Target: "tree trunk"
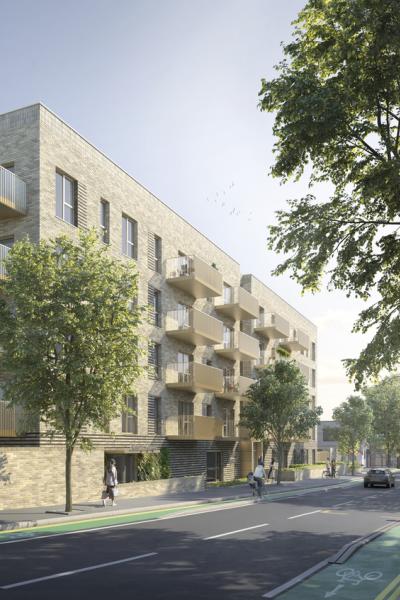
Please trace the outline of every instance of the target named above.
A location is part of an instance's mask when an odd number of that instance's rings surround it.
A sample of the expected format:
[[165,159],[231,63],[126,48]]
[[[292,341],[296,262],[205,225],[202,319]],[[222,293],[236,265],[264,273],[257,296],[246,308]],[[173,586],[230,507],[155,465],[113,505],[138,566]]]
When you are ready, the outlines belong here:
[[355,451],[353,451],[352,454],[352,459],[351,468],[352,476],[356,475],[355,474]]
[[277,443],[278,461],[278,467],[276,480],[276,484],[279,485],[281,481],[281,474],[283,462],[284,454],[283,449],[284,451],[283,445],[284,444],[280,443],[278,445]]
[[65,486],[66,493],[65,512],[72,512],[72,479],[71,475],[72,469],[72,458],[74,447],[66,444],[65,469],[65,480],[66,488]]

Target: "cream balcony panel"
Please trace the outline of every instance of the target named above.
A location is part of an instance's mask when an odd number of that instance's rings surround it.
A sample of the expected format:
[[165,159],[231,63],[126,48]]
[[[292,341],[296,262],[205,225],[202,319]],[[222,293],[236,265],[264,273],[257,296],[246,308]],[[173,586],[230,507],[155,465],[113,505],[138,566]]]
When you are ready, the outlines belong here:
[[256,360],[254,365],[255,369],[261,369],[266,367],[274,362],[274,360],[272,357],[268,357],[266,352],[261,352],[259,358]]
[[261,335],[270,339],[280,339],[289,337],[290,333],[290,325],[288,321],[279,315],[275,313],[268,313],[264,314],[259,320],[258,318],[254,331]]
[[234,400],[238,400],[243,399],[248,389],[255,381],[254,379],[242,376],[230,375],[224,375],[224,385],[223,390],[215,393],[216,397],[223,399]]
[[206,392],[216,392],[221,390],[223,386],[223,373],[221,369],[195,362],[191,362],[187,365],[183,365],[179,363],[171,363],[166,366],[166,387],[195,393]]
[[6,271],[5,267],[4,262],[10,249],[10,248],[1,244],[0,245],[0,279],[4,279],[6,276]]
[[260,354],[259,347],[259,343],[257,339],[242,332],[234,332],[223,344],[215,347],[215,352],[224,357],[234,361],[239,360],[251,360],[258,359]]
[[191,415],[187,415],[183,416],[167,417],[165,424],[165,434],[167,438],[178,439],[203,440],[212,440],[222,438],[223,434],[223,421],[214,417]]
[[236,321],[241,320],[247,320],[257,318],[259,311],[259,305],[257,299],[242,287],[233,287],[231,288],[225,288],[223,295],[215,300],[215,310],[221,314],[230,318]]
[[297,364],[298,367],[301,372],[305,378],[307,384],[310,384],[310,368],[306,365],[298,361]]
[[170,336],[183,342],[199,346],[219,344],[223,342],[223,323],[217,319],[201,311],[191,308],[186,309],[178,309],[173,311],[169,311],[166,316],[166,333]]
[[293,330],[293,332],[287,340],[283,340],[281,343],[282,346],[289,349],[290,351],[294,351],[309,350],[310,340],[307,334],[300,330]]
[[219,296],[222,294],[222,275],[213,267],[204,262],[203,260],[195,256],[184,256],[166,260],[166,279],[170,285],[177,287],[195,298],[203,298]]
[[20,178],[10,171],[0,166],[0,220],[2,220],[17,217],[26,214],[27,210],[26,197],[26,185]]

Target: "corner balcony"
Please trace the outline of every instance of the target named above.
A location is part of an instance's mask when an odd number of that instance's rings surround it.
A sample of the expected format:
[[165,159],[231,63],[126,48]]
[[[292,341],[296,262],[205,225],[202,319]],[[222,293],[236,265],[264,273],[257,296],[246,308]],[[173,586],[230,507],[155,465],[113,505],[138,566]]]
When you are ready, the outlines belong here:
[[257,299],[242,287],[234,287],[230,288],[225,288],[223,295],[215,300],[215,311],[236,321],[253,319],[257,317],[259,313],[259,305]]
[[166,279],[168,283],[182,290],[196,299],[203,298],[213,297],[222,295],[222,290],[223,286],[222,277],[218,270],[204,262],[203,260],[195,256],[184,256],[166,260]]
[[259,358],[259,343],[257,339],[242,332],[235,332],[227,338],[220,346],[216,346],[215,351],[218,354],[223,357],[234,361],[239,360],[253,360]]
[[195,393],[210,392],[217,392],[221,390],[223,386],[223,374],[222,370],[200,363],[192,362],[187,365],[179,363],[171,363],[167,365],[166,372],[166,386],[169,388]]
[[5,260],[10,249],[9,247],[4,245],[0,244],[0,279],[4,279],[6,276],[6,269],[3,261]]
[[294,330],[287,340],[282,341],[280,345],[286,348],[291,351],[300,351],[304,350],[308,351],[310,344],[310,340],[307,334],[306,334],[300,330]]
[[0,220],[3,220],[17,217],[25,215],[27,211],[26,196],[26,185],[20,178],[10,171],[0,166]]
[[167,418],[165,424],[165,434],[167,438],[176,439],[199,440],[212,440],[223,437],[223,421],[214,417],[191,415],[182,415]]
[[275,313],[268,313],[270,314],[265,314],[260,318],[258,319],[254,328],[255,332],[269,339],[280,339],[289,337],[290,333],[290,326],[288,321],[279,315]]
[[182,342],[200,346],[220,344],[223,340],[223,323],[217,319],[203,312],[193,308],[179,309],[173,311],[169,311],[166,316],[166,334]]
[[239,376],[234,375],[224,375],[224,383],[222,391],[215,393],[216,397],[233,401],[242,399],[245,395],[250,386],[256,381],[251,378],[239,375]]

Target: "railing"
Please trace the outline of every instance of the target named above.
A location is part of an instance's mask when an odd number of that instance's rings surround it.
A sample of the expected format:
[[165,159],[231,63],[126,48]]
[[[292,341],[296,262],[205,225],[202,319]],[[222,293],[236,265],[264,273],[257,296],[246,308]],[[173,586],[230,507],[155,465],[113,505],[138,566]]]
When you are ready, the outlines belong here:
[[222,288],[222,277],[218,270],[208,264],[196,256],[180,256],[166,261],[166,278],[169,279],[193,276],[198,279],[217,289]]
[[259,357],[259,343],[257,339],[244,333],[240,331],[234,331],[230,335],[226,335],[222,344],[216,347],[216,350],[232,350],[237,349],[245,354],[249,354],[252,356]]
[[26,213],[26,184],[20,178],[10,171],[0,166],[0,203],[21,213]]
[[166,421],[166,426],[165,433],[167,437],[178,437],[195,439],[200,440],[211,440],[217,438],[221,438],[223,435],[223,422],[219,418],[195,415],[180,415],[176,417],[169,417]]
[[0,278],[4,278],[6,275],[6,270],[4,262],[7,256],[10,249],[8,246],[3,246],[5,245],[0,244]]
[[191,362],[187,364],[177,363],[168,363],[166,369],[166,384],[171,386],[171,384],[182,384],[182,387],[186,386],[190,386],[194,388],[200,388],[204,390],[215,391],[219,391],[222,387],[222,370],[205,364],[195,362]]
[[0,401],[0,437],[15,437],[17,434],[17,427],[16,411],[15,407],[11,407],[4,401]]
[[228,437],[233,438],[231,437],[236,437],[236,429],[234,419],[228,419],[223,421],[223,431],[222,433],[223,437]]
[[275,313],[267,313],[260,316],[256,323],[256,328],[274,328],[278,332],[282,333],[282,337],[288,337],[290,334],[290,325],[288,321],[279,315]]
[[223,291],[223,295],[215,299],[215,306],[219,307],[232,304],[236,304],[248,312],[254,315],[258,315],[258,309],[259,307],[257,299],[245,289],[241,287],[225,287]]
[[221,341],[223,334],[223,325],[221,321],[199,310],[189,307],[187,308],[182,308],[167,312],[166,319],[166,331],[178,331],[192,328],[195,333],[198,333],[212,340]]

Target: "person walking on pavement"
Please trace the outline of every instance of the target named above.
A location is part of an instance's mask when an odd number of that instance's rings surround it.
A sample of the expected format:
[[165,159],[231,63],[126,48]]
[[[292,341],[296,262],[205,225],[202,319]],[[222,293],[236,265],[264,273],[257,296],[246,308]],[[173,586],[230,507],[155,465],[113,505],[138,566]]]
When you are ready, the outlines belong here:
[[254,472],[254,480],[255,480],[257,484],[257,488],[258,500],[261,501],[262,497],[263,480],[266,478],[263,462],[261,458],[259,458],[258,463]]
[[103,500],[103,505],[105,508],[108,497],[112,502],[112,506],[116,506],[115,498],[117,491],[117,487],[118,483],[117,476],[116,462],[115,459],[111,459],[107,467],[104,479],[104,482],[106,486],[106,496]]
[[273,458],[272,458],[270,462],[268,474],[267,478],[268,480],[272,478],[274,469],[274,464],[275,462]]
[[336,463],[335,459],[332,459],[331,464],[331,477],[334,478],[336,477]]
[[326,476],[329,477],[331,476],[331,464],[329,458],[327,458],[326,461]]

